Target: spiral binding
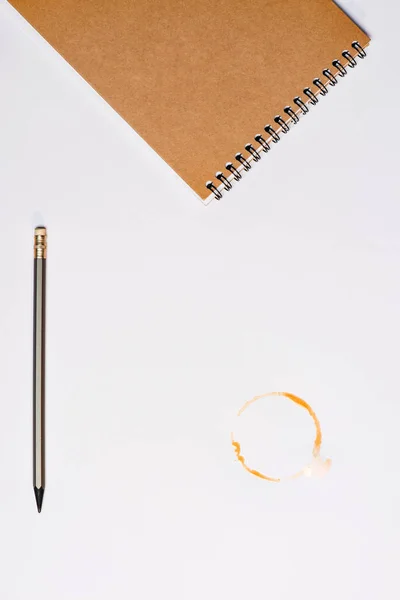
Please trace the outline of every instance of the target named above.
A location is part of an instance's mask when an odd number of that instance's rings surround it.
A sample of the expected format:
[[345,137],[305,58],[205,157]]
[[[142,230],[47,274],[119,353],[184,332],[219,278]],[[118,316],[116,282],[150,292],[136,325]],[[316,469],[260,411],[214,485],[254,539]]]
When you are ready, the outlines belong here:
[[236,153],[235,158],[239,164],[236,166],[231,162],[226,163],[227,177],[220,171],[215,174],[219,182],[218,186],[211,181],[206,182],[206,186],[218,201],[223,197],[222,191],[231,191],[233,181],[239,181],[242,177],[242,172],[249,171],[252,167],[252,162],[258,162],[261,158],[263,153],[267,153],[270,149],[271,142],[276,143],[280,141],[280,133],[286,134],[290,129],[289,124],[297,124],[300,116],[309,113],[308,104],[315,106],[318,102],[318,95],[325,96],[328,92],[328,86],[334,87],[338,82],[338,77],[344,77],[347,73],[346,67],[354,68],[357,64],[356,57],[363,59],[367,54],[358,41],[354,41],[351,45],[356,52],[355,57],[347,50],[342,51],[342,57],[348,62],[344,64],[336,59],[332,61],[332,65],[336,70],[335,74],[329,68],[323,69],[322,74],[326,79],[325,83],[318,77],[312,81],[316,89],[314,93],[310,87],[304,88],[305,101],[299,95],[293,99],[296,109],[288,105],[282,110],[288,118],[287,122],[281,115],[276,115],[274,122],[279,126],[275,128],[268,124],[263,128],[268,135],[267,139],[260,134],[254,135],[254,139],[259,145],[258,149],[251,143],[245,144],[245,149],[248,153],[247,159],[241,152]]

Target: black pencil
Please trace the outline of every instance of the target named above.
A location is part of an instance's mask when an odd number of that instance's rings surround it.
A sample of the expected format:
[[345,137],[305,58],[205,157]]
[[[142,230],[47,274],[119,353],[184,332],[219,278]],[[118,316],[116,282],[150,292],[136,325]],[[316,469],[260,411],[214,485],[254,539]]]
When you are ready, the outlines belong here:
[[33,340],[33,465],[33,483],[38,512],[41,513],[45,486],[45,354],[46,278],[47,238],[47,230],[43,227],[37,227],[35,231],[34,254],[34,305]]

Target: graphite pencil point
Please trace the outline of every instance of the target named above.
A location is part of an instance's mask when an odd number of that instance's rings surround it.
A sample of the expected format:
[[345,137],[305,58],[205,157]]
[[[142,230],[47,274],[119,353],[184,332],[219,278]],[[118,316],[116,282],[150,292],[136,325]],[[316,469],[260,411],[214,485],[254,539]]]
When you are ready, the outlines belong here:
[[43,498],[44,494],[44,488],[38,488],[34,487],[34,490],[36,501],[38,512],[40,513],[42,509]]

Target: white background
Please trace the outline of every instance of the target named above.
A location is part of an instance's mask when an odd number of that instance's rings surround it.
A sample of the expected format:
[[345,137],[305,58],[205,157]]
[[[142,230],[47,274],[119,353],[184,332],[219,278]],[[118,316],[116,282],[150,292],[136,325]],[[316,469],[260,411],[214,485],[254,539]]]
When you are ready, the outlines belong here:
[[[370,600],[399,597],[399,416],[400,263],[398,26],[400,11],[398,2],[363,0],[343,4],[374,38],[366,59],[358,64],[224,199],[205,208],[131,129],[1,0],[0,5],[0,530],[0,597],[5,600],[158,600],[243,599]],[[324,436],[322,455],[332,457],[333,467],[326,477],[272,485],[248,475],[236,461],[229,441],[232,416],[247,399],[272,390],[287,390],[308,400],[320,419]],[[48,289],[47,484],[42,515],[36,513],[31,477],[32,228],[43,221],[49,231]],[[269,404],[264,421],[279,423],[288,446],[311,449],[313,430],[304,426],[303,412],[291,404],[282,420],[277,405]],[[258,440],[260,449],[270,447],[269,438]]]

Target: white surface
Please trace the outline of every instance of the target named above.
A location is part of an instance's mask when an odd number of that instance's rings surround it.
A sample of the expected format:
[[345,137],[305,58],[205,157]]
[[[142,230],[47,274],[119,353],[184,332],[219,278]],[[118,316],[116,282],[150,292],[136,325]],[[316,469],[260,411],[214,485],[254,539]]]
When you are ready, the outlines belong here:
[[[143,142],[43,43],[20,23],[4,0],[0,4],[0,323],[1,477],[0,490],[0,597],[5,600],[121,600],[286,599],[369,600],[398,597],[399,514],[398,367],[400,328],[399,155],[400,125],[395,113],[400,90],[397,80],[399,3],[353,2],[348,6],[374,38],[367,59],[359,63],[224,200],[204,208]],[[268,484],[249,475],[235,462],[230,443],[231,416],[247,399],[271,390],[288,390],[306,399],[318,413],[324,436],[322,455],[333,457],[332,471],[323,479],[304,479],[284,485]],[[31,479],[32,227],[43,221],[49,229],[48,296],[47,483],[42,515],[36,514]],[[304,445],[304,435],[302,410],[292,406],[290,429]]]

